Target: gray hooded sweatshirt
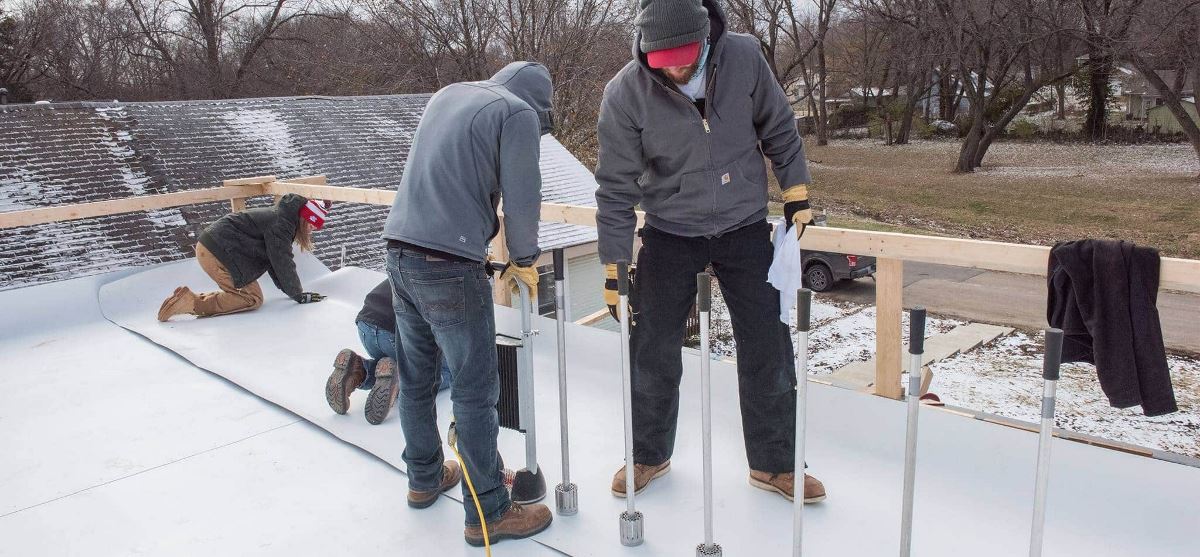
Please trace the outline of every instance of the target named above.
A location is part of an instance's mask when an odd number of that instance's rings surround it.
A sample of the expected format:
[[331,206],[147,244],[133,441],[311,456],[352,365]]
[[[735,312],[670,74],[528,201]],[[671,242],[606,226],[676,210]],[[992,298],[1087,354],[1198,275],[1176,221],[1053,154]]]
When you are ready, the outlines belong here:
[[711,26],[704,114],[668,79],[649,67],[638,47],[640,37],[634,37],[634,58],[605,87],[598,125],[599,153],[596,175],[597,189],[599,251],[602,262],[632,261],[632,246],[636,219],[634,209],[639,203],[645,211],[647,224],[668,233],[688,237],[715,237],[765,218],[767,211],[767,172],[763,154],[772,161],[776,177],[784,189],[811,182],[802,145],[788,99],[772,73],[754,38],[744,34],[726,33],[725,16],[713,0],[704,0]]
[[540,64],[514,61],[486,81],[458,83],[443,88],[431,98],[418,125],[395,200],[384,228],[383,237],[481,262],[485,260],[488,243],[498,230],[497,207],[503,197],[506,240],[511,261],[521,265],[531,264],[540,254],[537,235],[541,201],[540,136],[549,132],[552,86],[548,70]]

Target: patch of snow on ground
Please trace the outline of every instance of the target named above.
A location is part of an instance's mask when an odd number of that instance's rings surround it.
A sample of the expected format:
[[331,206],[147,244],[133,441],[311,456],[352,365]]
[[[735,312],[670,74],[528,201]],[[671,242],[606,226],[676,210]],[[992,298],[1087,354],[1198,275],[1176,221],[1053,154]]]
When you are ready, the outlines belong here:
[[[828,375],[853,362],[871,360],[875,351],[875,329],[876,313],[875,308],[847,302],[831,300],[817,294],[813,298],[812,313],[812,326],[810,336],[809,375]],[[714,357],[736,359],[736,350],[728,310],[723,301],[718,288],[714,287],[712,310],[712,352]],[[964,323],[950,319],[930,318],[927,324],[926,336],[947,332]],[[908,338],[907,311],[903,319],[902,335],[905,343]],[[795,339],[797,331],[794,321],[789,326],[791,338]]]
[[[1170,355],[1168,359],[1180,412],[1166,416],[1150,418],[1143,415],[1140,408],[1112,409],[1100,388],[1093,365],[1065,363],[1058,386],[1057,425],[1061,428],[1088,435],[1193,457],[1200,458],[1200,360]],[[1001,338],[975,350],[931,365],[934,376],[931,390],[950,405],[1034,423],[1040,421],[1042,347],[1040,340],[1019,332]],[[875,307],[832,300],[816,295],[813,302],[813,326],[810,338],[809,374],[827,375],[850,363],[869,360],[875,352]],[[737,356],[729,315],[718,288],[714,287],[712,307],[712,353],[714,358],[734,360]],[[948,332],[966,322],[931,317],[927,325],[927,336]],[[904,338],[907,343],[908,327],[906,311],[903,327]],[[796,328],[790,327],[793,340]]]
[[[1200,361],[1178,356],[1169,356],[1168,360],[1180,412],[1160,417],[1145,417],[1139,408],[1117,409],[1110,406],[1098,383],[1094,366],[1085,364],[1065,364],[1058,384],[1056,422],[1058,427],[1079,433],[1200,458]],[[1015,333],[978,349],[931,365],[934,377],[930,391],[936,393],[948,404],[1029,422],[1038,422],[1040,418],[1042,349],[1040,340],[1021,333]]]

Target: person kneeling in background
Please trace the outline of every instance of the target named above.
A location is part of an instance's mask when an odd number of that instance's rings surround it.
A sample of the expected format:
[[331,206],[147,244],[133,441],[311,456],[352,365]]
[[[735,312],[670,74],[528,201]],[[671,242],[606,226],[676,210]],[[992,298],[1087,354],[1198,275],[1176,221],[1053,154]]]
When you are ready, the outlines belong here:
[[263,303],[263,293],[256,280],[267,272],[277,287],[298,303],[310,303],[325,299],[319,294],[303,291],[293,258],[292,243],[298,244],[302,251],[312,251],[312,231],[322,229],[328,214],[329,203],[313,200],[294,194],[287,194],[273,207],[251,209],[223,216],[203,230],[195,247],[197,260],[204,271],[217,283],[221,291],[195,294],[186,286],[177,287],[173,294],[163,302],[156,318],[163,323],[175,315],[188,314],[204,317],[229,314],[258,309]]
[[[395,334],[396,328],[390,281],[386,279],[367,294],[362,308],[355,321],[361,342],[367,354],[366,359],[349,348],[341,350],[335,359],[333,371],[327,381],[325,392],[328,404],[337,414],[346,414],[349,408],[349,395],[355,388],[370,391],[364,411],[367,421],[375,426],[382,423],[388,415],[398,395],[399,387],[396,371],[397,362],[403,361],[402,348],[397,345]],[[450,371],[443,356],[440,361],[441,376],[438,390],[445,390],[452,384]]]

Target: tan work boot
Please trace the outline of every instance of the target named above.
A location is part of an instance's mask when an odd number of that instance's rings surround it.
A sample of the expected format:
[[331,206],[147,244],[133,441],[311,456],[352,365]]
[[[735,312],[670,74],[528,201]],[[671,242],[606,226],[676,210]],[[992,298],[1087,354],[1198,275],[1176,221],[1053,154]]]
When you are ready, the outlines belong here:
[[[487,524],[488,534],[488,542],[494,544],[501,540],[526,538],[539,533],[546,529],[551,523],[553,518],[549,508],[543,504],[522,505],[513,502],[508,510],[503,514],[499,520]],[[485,545],[482,526],[467,526],[464,531],[464,537],[468,544],[478,547]]]
[[[635,495],[641,494],[651,481],[665,475],[670,469],[670,461],[668,460],[659,465],[655,466],[634,463],[634,475]],[[613,495],[620,498],[626,497],[626,467],[622,466],[614,476],[611,489]]]
[[[771,473],[752,470],[749,477],[750,485],[764,490],[778,493],[790,501],[794,501],[794,473]],[[823,501],[826,497],[826,492],[822,483],[812,476],[804,474],[804,482],[803,503],[808,504]]]
[[172,295],[164,301],[159,310],[156,318],[161,322],[166,322],[173,316],[183,314],[190,314],[194,313],[196,296],[187,286],[176,288]]
[[398,396],[399,382],[397,375],[396,363],[390,357],[384,357],[377,361],[375,369],[375,383],[370,391],[364,412],[367,421],[373,425],[377,425],[386,419]]
[[349,403],[349,395],[362,384],[366,377],[366,372],[362,357],[350,349],[343,349],[336,356],[332,372],[327,381],[325,392],[328,404],[337,414],[347,414]]
[[407,498],[407,502],[410,507],[420,509],[428,508],[436,502],[440,494],[456,486],[461,479],[462,475],[461,469],[456,461],[446,461],[443,465],[444,472],[442,481],[438,488],[428,491],[419,491],[409,490]]

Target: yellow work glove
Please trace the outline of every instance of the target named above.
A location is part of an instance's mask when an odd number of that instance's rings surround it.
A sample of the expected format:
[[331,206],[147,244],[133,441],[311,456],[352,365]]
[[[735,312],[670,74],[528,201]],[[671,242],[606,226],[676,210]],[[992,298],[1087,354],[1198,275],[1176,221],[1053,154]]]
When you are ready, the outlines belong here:
[[510,280],[519,281],[527,285],[529,289],[531,297],[536,297],[539,278],[539,274],[537,270],[534,266],[520,266],[510,262],[503,268],[500,279],[503,281]]
[[796,224],[798,237],[802,237],[807,226],[813,224],[813,216],[808,197],[807,185],[802,184],[786,189],[783,193],[785,220],[788,230]]
[[606,264],[605,269],[604,296],[604,300],[609,310],[610,314],[614,319],[619,321],[619,317],[617,307],[619,303],[619,299],[617,273],[617,264]]

